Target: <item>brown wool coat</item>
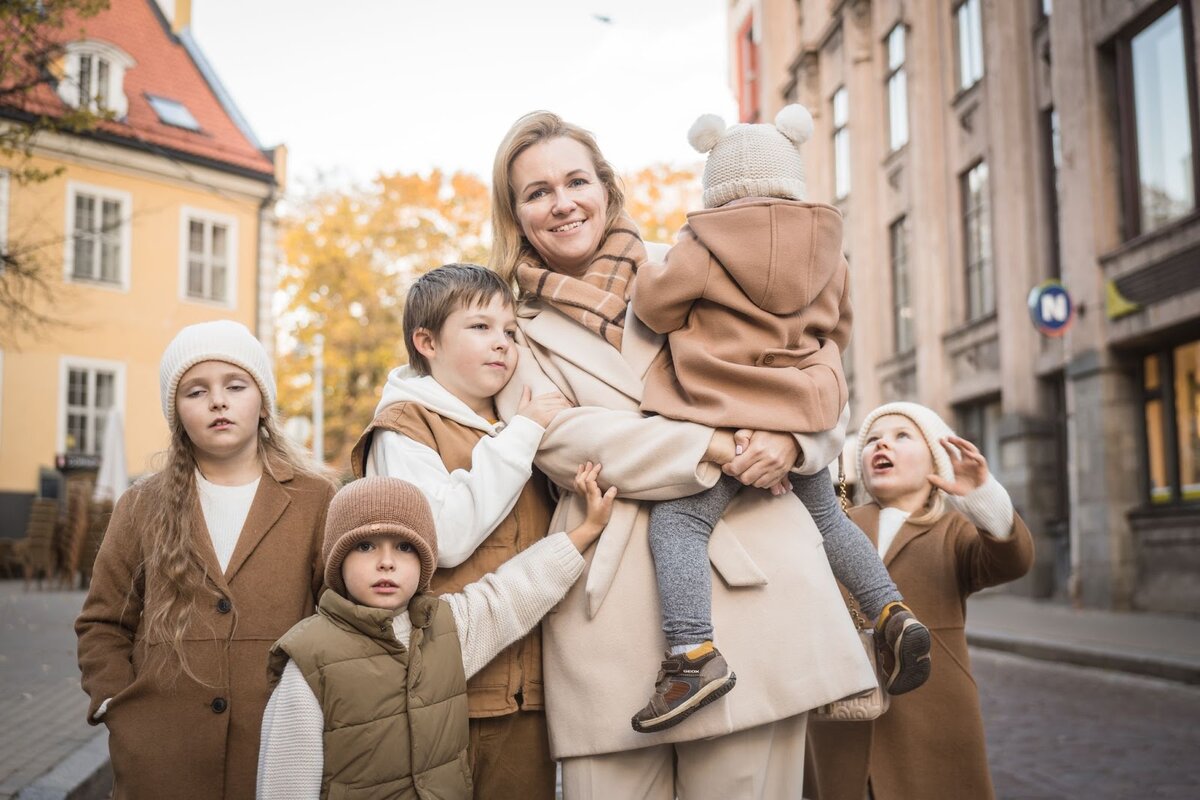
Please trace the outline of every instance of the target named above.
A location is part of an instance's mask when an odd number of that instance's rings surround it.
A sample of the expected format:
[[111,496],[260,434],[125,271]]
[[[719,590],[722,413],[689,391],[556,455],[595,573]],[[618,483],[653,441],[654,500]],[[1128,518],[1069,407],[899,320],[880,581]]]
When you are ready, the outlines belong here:
[[[116,798],[204,800],[254,798],[261,720],[269,695],[268,650],[295,623],[313,613],[323,580],[322,544],[326,511],[335,488],[326,481],[293,475],[289,468],[275,467],[278,480],[265,471],[226,572],[221,574],[198,500],[192,509],[194,546],[208,569],[208,585],[214,593],[199,600],[183,644],[190,667],[209,687],[176,672],[168,643],[143,638],[144,598],[154,598],[158,575],[136,576],[153,535],[146,525],[152,515],[144,485],[134,485],[117,503],[95,565],[91,587],[75,626],[83,688],[90,698],[88,722],[105,699],[113,698],[101,720],[108,728]],[[165,479],[161,473],[148,479],[147,484]]]
[[[653,564],[647,540],[650,502],[691,494],[713,485],[720,473],[714,465],[700,462],[714,431],[701,425],[640,414],[642,379],[666,342],[628,314],[620,352],[598,336],[549,306],[531,300],[520,307],[518,341],[521,347],[517,372],[496,400],[502,417],[512,416],[526,384],[536,394],[557,388],[576,406],[559,414],[544,435],[536,463],[555,484],[569,487],[579,464],[589,459],[604,464],[600,482],[620,487],[611,520],[597,544],[588,550],[585,575],[542,623],[547,713],[553,754],[557,758],[618,752],[718,736],[771,723],[870,687],[874,680],[822,550],[820,534],[794,494],[772,499],[765,491],[741,491],[713,532],[709,548],[713,571],[713,609],[717,644],[739,677],[736,691],[668,731],[648,735],[633,732],[628,721],[648,698],[664,649]],[[836,433],[800,437],[812,472],[824,467],[841,448],[844,425]],[[550,529],[567,531],[584,520],[586,503],[574,493],[563,492]]]
[[[804,796],[824,800],[863,800],[869,778],[876,800],[908,800],[912,798],[968,798],[982,800],[993,797],[977,688],[971,673],[964,626],[966,598],[978,590],[1018,579],[1030,569],[1033,559],[1032,537],[1024,522],[1015,514],[1013,534],[1003,541],[979,530],[959,512],[950,511],[932,527],[904,524],[883,560],[906,602],[933,634],[932,673],[927,683],[915,692],[892,698],[889,711],[876,721],[860,723],[834,722],[812,723],[808,729],[809,769],[805,778],[810,790]],[[851,517],[876,544],[880,507],[874,503],[852,509]]]
[[[549,530],[552,507],[544,476],[536,471],[524,486],[513,509],[464,562],[452,568],[436,569],[429,590],[436,595],[459,592],[468,584],[479,580],[543,538]],[[545,708],[542,666],[542,634],[539,626],[500,653],[468,681],[470,718],[483,718],[507,715],[522,710],[540,711]],[[375,430],[396,432],[437,452],[449,472],[471,469],[473,449],[487,433],[478,429],[457,423],[416,402],[400,402],[385,407],[368,426],[352,450],[352,469],[356,477],[363,477]]]
[[836,207],[762,197],[690,214],[677,243],[662,262],[649,261],[639,269],[632,306],[635,315],[653,331],[668,334],[669,348],[660,354],[646,375],[642,411],[711,426],[794,432],[816,432],[835,428],[848,394],[840,357],[849,341],[851,318],[847,264],[842,251],[842,218]]

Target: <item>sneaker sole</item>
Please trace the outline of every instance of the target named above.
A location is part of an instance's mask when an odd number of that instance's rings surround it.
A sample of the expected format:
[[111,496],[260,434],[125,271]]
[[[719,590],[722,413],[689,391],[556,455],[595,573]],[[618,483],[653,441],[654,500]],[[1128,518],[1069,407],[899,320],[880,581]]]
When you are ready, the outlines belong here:
[[925,683],[931,672],[931,636],[927,627],[914,620],[910,620],[903,630],[896,643],[894,651],[896,665],[888,681],[887,692],[892,695],[900,695],[916,689]]
[[652,733],[667,729],[680,723],[697,710],[727,694],[734,686],[736,682],[736,673],[730,672],[726,680],[720,682],[714,681],[703,688],[690,700],[664,715],[647,720],[640,721],[635,718],[631,720],[632,726],[636,732],[645,733]]

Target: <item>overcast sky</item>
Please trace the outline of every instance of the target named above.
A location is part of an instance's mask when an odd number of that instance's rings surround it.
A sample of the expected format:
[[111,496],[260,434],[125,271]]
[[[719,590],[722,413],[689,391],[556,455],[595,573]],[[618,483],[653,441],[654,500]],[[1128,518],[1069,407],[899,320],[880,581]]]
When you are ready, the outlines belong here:
[[[733,122],[737,111],[729,84],[725,40],[725,0],[474,0],[470,2],[398,0],[193,0],[193,34],[265,147],[281,142],[289,146],[291,179],[310,186],[318,172],[335,182],[364,182],[380,172],[462,168],[488,180],[495,147],[514,119],[527,111],[545,107],[593,131],[606,155],[622,173],[658,161],[693,165],[701,159],[687,144],[686,131],[699,114],[713,112]],[[159,0],[170,10],[174,0]]]

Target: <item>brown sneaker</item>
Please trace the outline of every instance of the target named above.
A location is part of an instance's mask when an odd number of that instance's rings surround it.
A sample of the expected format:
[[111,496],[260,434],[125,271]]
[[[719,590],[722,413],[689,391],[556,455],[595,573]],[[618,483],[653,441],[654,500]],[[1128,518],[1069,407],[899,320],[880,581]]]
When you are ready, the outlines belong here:
[[877,624],[875,637],[879,670],[884,681],[884,686],[890,695],[899,695],[913,690],[924,684],[931,672],[931,636],[928,628],[918,621],[909,608],[902,603],[894,603],[886,607]]
[[736,675],[730,671],[724,658],[709,642],[685,654],[675,656],[667,655],[657,676],[655,691],[647,705],[632,718],[632,726],[635,731],[649,733],[664,730],[681,722],[697,710],[729,692],[735,685]]

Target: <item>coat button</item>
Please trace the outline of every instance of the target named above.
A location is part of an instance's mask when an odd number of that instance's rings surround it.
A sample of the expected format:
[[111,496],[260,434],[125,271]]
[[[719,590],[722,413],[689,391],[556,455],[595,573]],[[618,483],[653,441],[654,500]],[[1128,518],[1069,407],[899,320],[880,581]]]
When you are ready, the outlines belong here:
[[767,354],[763,360],[764,364],[769,365],[773,364],[775,360],[775,356],[772,354]]
[[216,607],[218,612],[224,614],[229,613],[232,609],[232,602],[227,598],[223,597],[218,600]]
[[214,713],[222,713],[227,710],[228,704],[224,698],[218,697],[211,701],[211,707]]

